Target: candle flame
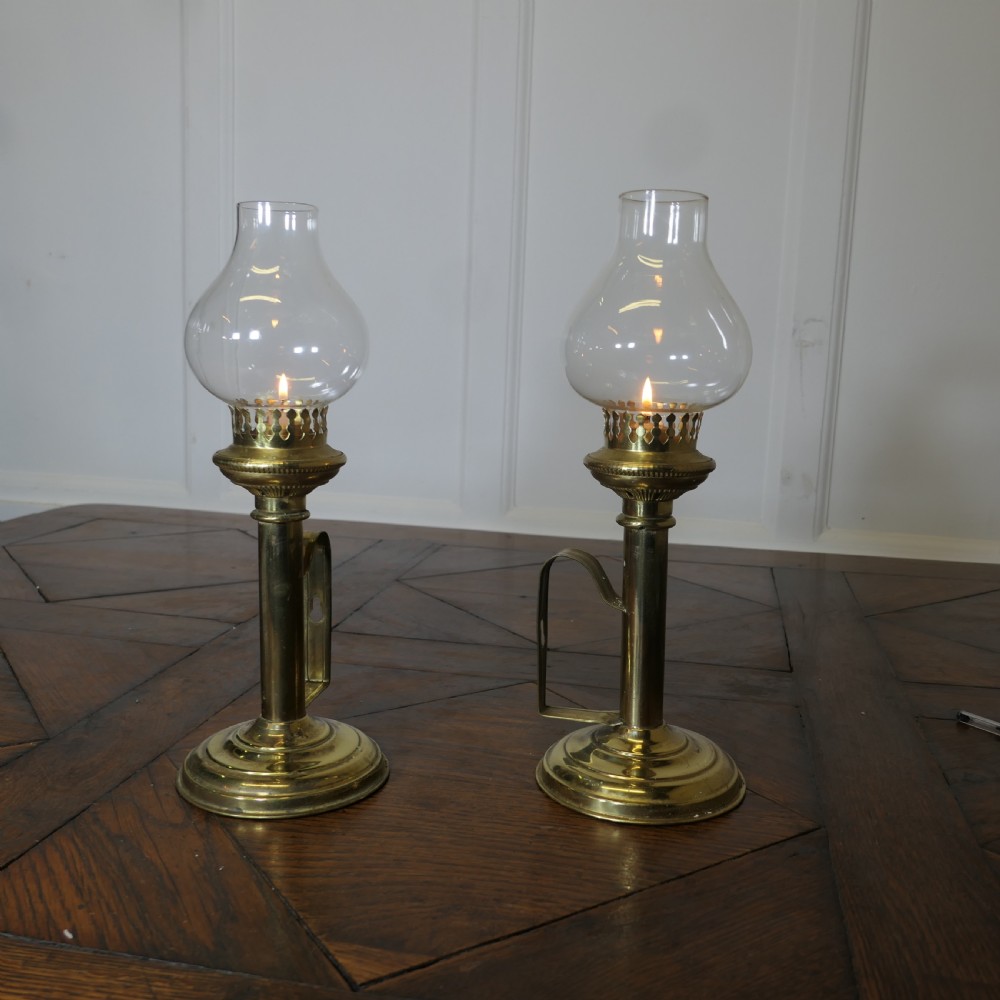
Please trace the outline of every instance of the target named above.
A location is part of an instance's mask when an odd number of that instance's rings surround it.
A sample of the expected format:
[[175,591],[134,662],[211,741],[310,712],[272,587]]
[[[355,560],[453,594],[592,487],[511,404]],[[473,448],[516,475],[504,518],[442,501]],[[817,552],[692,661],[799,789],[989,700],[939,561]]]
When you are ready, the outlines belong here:
[[283,373],[278,377],[278,396],[280,400],[285,401],[287,400],[289,393],[288,377]]
[[644,408],[652,405],[653,399],[652,387],[650,378],[647,377],[643,385],[641,396],[641,401]]

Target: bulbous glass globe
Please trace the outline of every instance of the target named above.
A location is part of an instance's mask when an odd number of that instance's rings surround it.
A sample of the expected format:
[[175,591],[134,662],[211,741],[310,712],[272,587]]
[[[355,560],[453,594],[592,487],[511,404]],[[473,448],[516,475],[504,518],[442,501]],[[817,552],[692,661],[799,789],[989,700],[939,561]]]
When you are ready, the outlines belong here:
[[232,406],[324,407],[348,391],[360,375],[367,360],[368,342],[366,327],[359,310],[328,269],[322,257],[317,232],[317,208],[304,204],[260,201],[239,203],[237,235],[233,252],[224,269],[194,307],[186,325],[185,352],[192,370],[206,389]]
[[566,372],[572,387],[585,398],[606,409],[633,412],[703,411],[725,401],[739,389],[749,372],[752,350],[748,326],[709,258],[706,241],[708,198],[693,192],[652,189],[626,192],[620,196],[621,226],[614,255],[571,319],[566,345]]

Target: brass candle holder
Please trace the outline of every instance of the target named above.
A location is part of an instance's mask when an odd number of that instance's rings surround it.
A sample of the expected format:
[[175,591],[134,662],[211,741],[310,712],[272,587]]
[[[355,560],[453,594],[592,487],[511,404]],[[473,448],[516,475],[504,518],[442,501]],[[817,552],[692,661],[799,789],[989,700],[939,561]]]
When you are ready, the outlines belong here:
[[[585,464],[593,476],[622,499],[622,514],[616,519],[624,528],[623,590],[620,597],[595,558],[579,549],[564,549],[545,563],[540,576],[538,626],[539,672],[539,712],[547,717],[594,723],[561,739],[548,750],[535,770],[538,784],[551,798],[577,811],[600,818],[639,824],[683,823],[715,816],[737,807],[745,795],[745,781],[731,758],[707,737],[664,723],[663,704],[667,583],[668,531],[675,523],[672,511],[673,500],[701,484],[716,465],[696,449],[701,413],[654,415],[605,410],[605,447],[586,456]],[[547,704],[547,609],[550,570],[558,559],[571,559],[585,566],[608,604],[623,615],[619,709],[605,711],[556,707]]]
[[253,517],[258,523],[260,626],[261,716],[214,734],[188,755],[178,775],[178,790],[186,800],[209,811],[234,816],[269,818],[308,814],[346,806],[375,792],[388,778],[388,763],[372,739],[348,724],[307,715],[307,705],[331,683],[331,561],[328,535],[303,532],[306,495],[335,476],[346,461],[343,453],[328,446],[326,408],[232,407],[233,444],[213,455],[213,460],[227,478],[255,495]]
[[367,330],[357,307],[325,266],[318,239],[316,207],[302,203],[258,201],[239,204],[236,242],[227,265],[194,307],[185,330],[185,352],[192,370],[205,388],[230,405],[233,443],[213,456],[223,475],[255,496],[259,560],[261,716],[212,735],[187,756],[176,783],[182,797],[207,810],[231,816],[266,818],[308,814],[345,806],[375,792],[389,776],[385,756],[369,737],[347,724],[307,715],[307,706],[331,683],[331,561],[328,535],[304,532],[306,495],[335,476],[346,461],[343,454],[327,445],[327,407],[352,387],[367,359]]
[[[705,737],[665,723],[662,709],[666,630],[668,531],[674,524],[672,501],[701,484],[716,465],[696,449],[703,412],[726,400],[742,386],[750,367],[751,345],[746,322],[711,264],[706,244],[708,199],[698,192],[646,189],[621,194],[619,238],[613,256],[573,316],[566,342],[566,372],[573,389],[605,411],[605,446],[584,459],[594,478],[621,497],[624,550],[622,594],[618,595],[597,560],[577,548],[564,550],[545,563],[540,576],[538,613],[539,709],[544,716],[592,723],[557,742],[542,758],[536,773],[540,788],[557,801],[584,814],[611,820],[644,824],[682,823],[718,815],[736,807],[745,795],[745,782],[731,758]],[[547,609],[551,565],[565,557],[585,566],[607,603],[623,615],[619,709],[606,711],[551,707],[547,703]]]

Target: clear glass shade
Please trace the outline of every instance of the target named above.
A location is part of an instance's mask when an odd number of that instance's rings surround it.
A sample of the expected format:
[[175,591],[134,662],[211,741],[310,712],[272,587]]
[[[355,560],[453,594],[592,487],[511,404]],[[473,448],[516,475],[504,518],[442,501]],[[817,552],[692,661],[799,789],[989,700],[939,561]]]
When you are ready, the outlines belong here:
[[186,327],[185,352],[192,370],[205,388],[231,405],[325,406],[348,391],[358,378],[367,360],[368,341],[365,323],[357,307],[327,268],[320,250],[317,227],[317,209],[309,204],[262,202],[239,203],[236,243],[226,267],[193,308]]
[[570,383],[581,396],[607,409],[650,413],[679,410],[702,411],[725,401],[739,389],[749,372],[752,350],[747,323],[710,262],[706,241],[708,198],[693,192],[662,190],[629,191],[620,196],[620,233],[614,255],[573,315],[566,343],[566,370]]

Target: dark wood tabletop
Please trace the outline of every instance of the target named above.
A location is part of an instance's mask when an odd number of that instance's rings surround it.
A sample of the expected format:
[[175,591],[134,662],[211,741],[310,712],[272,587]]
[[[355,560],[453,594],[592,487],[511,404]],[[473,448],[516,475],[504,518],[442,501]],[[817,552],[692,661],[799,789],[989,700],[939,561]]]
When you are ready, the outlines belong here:
[[[309,521],[333,535],[333,683],[309,710],[351,723],[375,738],[391,762],[390,781],[372,797],[344,809],[304,818],[255,821],[214,816],[185,803],[174,790],[177,769],[187,751],[212,732],[259,714],[256,531],[250,517],[128,507],[77,506],[0,523],[0,993],[3,998],[293,999],[369,995],[390,998],[825,998],[1000,997],[1000,738],[955,722],[958,709],[1000,719],[1000,566],[675,547],[670,556],[666,719],[712,737],[736,759],[750,788],[742,806],[723,817],[685,826],[639,827],[586,818],[549,800],[535,785],[534,767],[547,746],[577,725],[536,715],[535,597],[539,567],[565,540]],[[551,689],[570,704],[615,707],[620,619],[571,565],[553,573],[549,618]],[[584,544],[614,567],[615,543]]]

